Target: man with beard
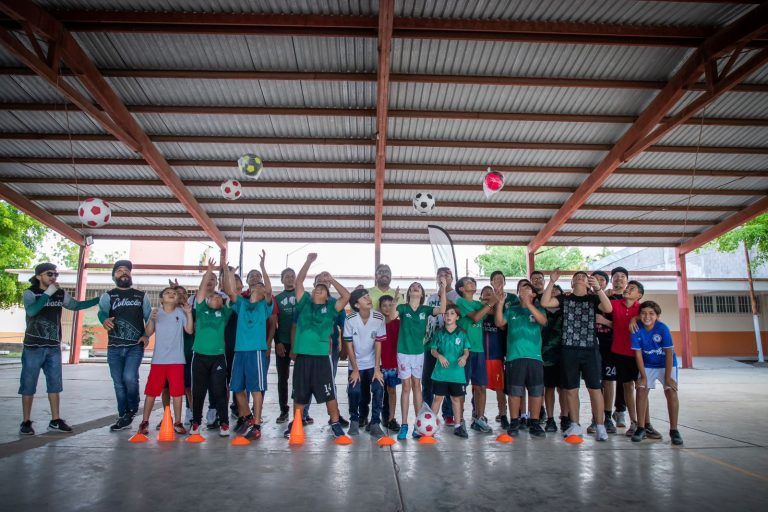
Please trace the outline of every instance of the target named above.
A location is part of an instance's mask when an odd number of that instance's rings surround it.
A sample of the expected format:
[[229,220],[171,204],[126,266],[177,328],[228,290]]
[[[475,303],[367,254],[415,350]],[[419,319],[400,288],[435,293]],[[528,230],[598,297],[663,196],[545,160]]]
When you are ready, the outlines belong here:
[[117,286],[103,294],[100,299],[98,317],[104,327],[108,332],[108,346],[107,359],[116,395],[119,419],[109,428],[114,432],[129,427],[139,407],[139,369],[148,339],[145,333],[145,326],[151,314],[151,306],[149,298],[145,292],[134,289],[131,276],[132,264],[129,260],[119,260],[113,265],[112,278]]
[[381,264],[376,267],[375,276],[375,285],[367,290],[370,298],[375,307],[377,307],[382,296],[387,295],[392,296],[398,305],[404,303],[404,296],[396,297],[397,291],[390,288],[391,280],[391,270],[389,266],[385,264]]
[[61,323],[62,308],[76,311],[95,306],[98,302],[98,298],[80,302],[73,299],[70,294],[60,289],[57,280],[56,266],[50,263],[43,263],[36,266],[34,275],[30,280],[31,286],[22,294],[26,315],[26,328],[23,341],[22,364],[19,393],[22,397],[23,421],[20,426],[19,434],[31,435],[35,433],[30,419],[33,400],[41,368],[46,376],[46,385],[52,418],[48,425],[48,430],[70,433],[72,429],[59,415],[60,394],[62,390]]

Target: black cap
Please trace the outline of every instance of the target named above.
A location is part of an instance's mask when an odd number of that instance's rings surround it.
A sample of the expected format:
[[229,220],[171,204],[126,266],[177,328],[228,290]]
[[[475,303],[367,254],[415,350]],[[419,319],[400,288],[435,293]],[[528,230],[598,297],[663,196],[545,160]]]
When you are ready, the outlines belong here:
[[615,275],[617,273],[623,273],[628,279],[629,277],[629,272],[623,267],[615,267],[611,272],[611,276]]
[[607,273],[604,271],[600,270],[596,270],[592,272],[592,276],[594,276],[598,275],[603,277],[606,281],[606,282],[609,281],[609,277]]
[[349,303],[353,310],[358,311],[357,302],[364,296],[369,294],[368,290],[364,288],[356,289],[351,293]]
[[54,271],[57,269],[56,265],[49,262],[39,264],[35,267],[34,274],[29,280],[29,282],[35,284],[37,280],[37,276],[47,271]]
[[126,267],[130,270],[132,270],[132,262],[129,260],[119,260],[114,263],[112,271],[112,277],[114,277],[116,270],[120,267]]

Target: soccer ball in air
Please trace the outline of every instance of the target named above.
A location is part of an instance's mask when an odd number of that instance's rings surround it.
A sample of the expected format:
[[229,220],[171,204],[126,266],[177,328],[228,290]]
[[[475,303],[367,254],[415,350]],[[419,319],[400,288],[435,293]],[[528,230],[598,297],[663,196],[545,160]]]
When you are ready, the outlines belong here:
[[422,435],[427,436],[432,436],[436,433],[437,427],[437,419],[434,413],[430,411],[424,411],[417,417],[416,422],[416,428],[418,432]]
[[224,182],[220,186],[223,197],[228,200],[235,200],[241,197],[242,193],[242,186],[240,182],[236,180],[228,180]]
[[424,192],[417,192],[413,199],[413,206],[416,211],[421,214],[428,214],[434,209],[436,205],[434,196],[430,193]]
[[78,215],[82,224],[88,227],[97,228],[108,224],[111,218],[111,208],[109,204],[101,199],[97,198],[89,198],[80,203],[78,210]]
[[247,178],[255,180],[259,178],[263,170],[263,163],[261,158],[255,155],[249,154],[245,154],[238,159],[238,166],[243,175]]

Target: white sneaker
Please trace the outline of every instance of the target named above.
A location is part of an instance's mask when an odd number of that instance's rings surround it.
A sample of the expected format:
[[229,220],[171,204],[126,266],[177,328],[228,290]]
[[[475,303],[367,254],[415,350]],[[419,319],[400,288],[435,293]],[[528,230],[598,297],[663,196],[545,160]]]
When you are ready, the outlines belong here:
[[228,424],[221,424],[219,428],[219,435],[222,437],[227,437],[230,435],[230,431],[229,426]]
[[188,433],[191,435],[199,435],[200,433],[200,425],[195,423],[190,423],[190,428]]
[[582,427],[578,424],[576,423],[572,423],[569,428],[568,428],[564,434],[564,438],[572,435],[583,437],[583,431]]
[[599,441],[607,441],[608,439],[608,435],[604,424],[597,424],[596,427],[596,440]]
[[184,422],[188,425],[191,424],[192,417],[192,413],[191,409],[187,408],[186,407],[185,418]]
[[215,422],[217,418],[217,413],[215,409],[210,408],[207,410],[206,417],[206,422],[207,424],[211,424]]

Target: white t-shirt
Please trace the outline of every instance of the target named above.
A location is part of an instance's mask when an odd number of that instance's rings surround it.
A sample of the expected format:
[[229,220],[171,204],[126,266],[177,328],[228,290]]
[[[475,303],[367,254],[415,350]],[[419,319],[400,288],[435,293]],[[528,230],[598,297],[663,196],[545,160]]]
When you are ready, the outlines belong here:
[[[433,333],[444,327],[444,322],[443,315],[439,315],[435,316],[430,316],[428,319],[426,339],[428,344],[424,347],[428,347],[428,345]],[[440,306],[439,293],[435,293],[426,298],[425,305],[435,308]],[[447,291],[446,297],[449,303],[455,303],[459,296],[458,292],[456,290]]]
[[346,317],[343,336],[344,341],[353,343],[358,370],[364,370],[374,368],[375,364],[375,343],[384,341],[386,338],[386,332],[385,321],[383,315],[377,311],[371,311],[369,318],[365,324],[357,312],[352,313]]
[[159,308],[155,328],[155,344],[153,353],[152,364],[185,364],[184,345],[184,340],[183,331],[187,321],[186,315],[182,308],[177,308],[171,313],[166,313],[163,308]]

